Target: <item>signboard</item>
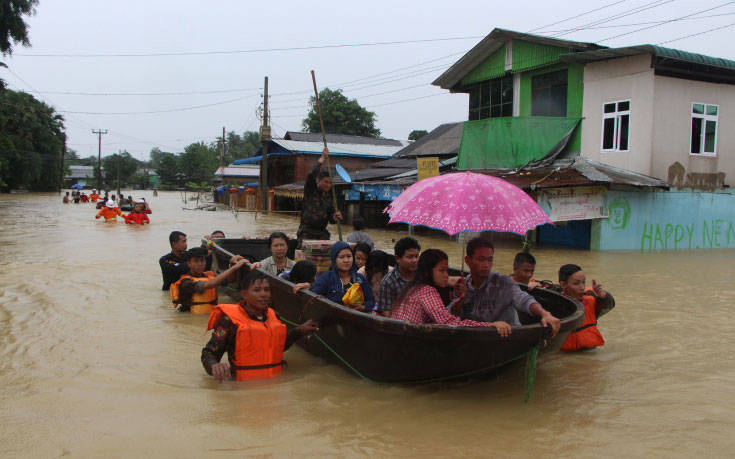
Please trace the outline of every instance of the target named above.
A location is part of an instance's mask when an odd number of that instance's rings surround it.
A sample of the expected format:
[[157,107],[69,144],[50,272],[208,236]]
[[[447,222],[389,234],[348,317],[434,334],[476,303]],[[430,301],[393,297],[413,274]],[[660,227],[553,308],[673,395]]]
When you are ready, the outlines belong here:
[[260,140],[261,142],[270,141],[271,139],[271,127],[269,126],[261,126],[260,129]]
[[607,209],[604,204],[604,198],[606,193],[606,189],[602,187],[571,187],[567,188],[559,188],[545,189],[539,193],[537,202],[548,215],[552,221],[557,222],[577,220],[584,220],[602,218],[608,218]]
[[417,158],[418,181],[419,181],[425,178],[437,176],[439,175],[438,157],[429,157],[425,158]]

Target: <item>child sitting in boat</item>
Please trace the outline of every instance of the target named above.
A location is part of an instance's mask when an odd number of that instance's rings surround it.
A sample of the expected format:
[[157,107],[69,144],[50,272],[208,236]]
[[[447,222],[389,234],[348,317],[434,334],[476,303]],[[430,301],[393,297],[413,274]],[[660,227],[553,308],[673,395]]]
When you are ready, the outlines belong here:
[[515,281],[527,285],[529,290],[531,290],[537,287],[546,288],[551,286],[553,282],[547,281],[538,281],[533,278],[534,272],[535,272],[536,260],[534,256],[527,252],[520,252],[515,255],[513,266],[513,273],[509,277]]
[[261,269],[274,276],[277,276],[285,271],[293,268],[295,261],[288,258],[287,255],[289,238],[282,232],[273,232],[268,239],[268,243],[272,256],[266,258],[261,261]]
[[381,250],[372,250],[368,256],[365,266],[359,269],[358,273],[363,274],[370,283],[374,293],[379,291],[380,285],[384,277],[395,268],[390,264],[395,262],[395,258]]
[[208,314],[217,303],[217,294],[216,287],[229,280],[233,282],[235,272],[244,266],[248,266],[249,262],[241,257],[237,259],[233,258],[230,263],[230,268],[217,275],[210,271],[205,271],[207,250],[202,247],[195,247],[184,253],[189,271],[170,287],[170,295],[175,307],[181,312],[204,313]]
[[139,202],[135,204],[133,209],[131,213],[124,217],[126,224],[138,224],[143,225],[150,222],[149,218],[144,212],[144,204]]
[[311,290],[316,294],[321,295],[338,304],[343,304],[343,297],[354,284],[359,284],[363,297],[363,302],[350,305],[355,310],[369,312],[374,308],[374,299],[371,286],[365,277],[357,273],[357,268],[354,263],[353,251],[348,243],[339,240],[332,247],[330,253],[332,264],[330,270],[318,277]]
[[579,266],[572,264],[565,264],[559,270],[559,282],[562,289],[562,293],[582,303],[585,311],[585,319],[582,325],[571,332],[569,336],[562,346],[561,350],[569,351],[595,348],[604,345],[604,340],[596,325],[599,317],[608,312],[615,306],[615,301],[611,294],[603,289],[602,285],[592,279],[592,287],[586,288],[585,274]]
[[[415,323],[428,324],[437,324],[476,327],[495,327],[503,338],[509,334],[492,322],[480,322],[472,320],[463,320],[448,311],[437,289],[447,287],[449,279],[448,266],[448,258],[445,252],[437,249],[428,249],[421,253],[413,280],[409,282],[396,299],[391,314],[391,318]],[[457,304],[461,304],[464,299],[464,292],[449,305],[450,309]]]
[[372,249],[367,243],[361,242],[355,245],[354,253],[355,255],[355,263],[358,269],[358,272],[364,276],[366,274],[365,270],[365,266],[367,262],[368,257]]
[[294,294],[303,289],[309,289],[314,282],[316,277],[317,269],[316,265],[311,260],[300,260],[302,261],[296,262],[291,270],[280,274],[279,277],[294,284],[293,290]]
[[[216,380],[221,382],[228,379],[247,380],[275,378],[283,372],[283,352],[299,339],[319,330],[317,322],[311,319],[301,325],[288,330],[269,306],[271,299],[269,280],[265,273],[258,271],[252,271],[245,276],[241,282],[240,288],[244,301],[238,304],[220,304],[213,308],[206,330],[213,330],[211,338],[201,353],[201,361],[205,370]],[[228,361],[220,362],[226,351],[228,355]]]

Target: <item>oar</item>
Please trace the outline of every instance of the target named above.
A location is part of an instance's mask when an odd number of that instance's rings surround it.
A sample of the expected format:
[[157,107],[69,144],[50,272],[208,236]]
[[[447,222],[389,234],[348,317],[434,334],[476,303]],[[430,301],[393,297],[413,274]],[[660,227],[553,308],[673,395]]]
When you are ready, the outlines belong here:
[[215,249],[221,253],[231,258],[235,256],[236,255],[232,253],[223,248],[214,242],[213,240],[205,238],[200,239],[207,247],[211,247]]
[[[317,106],[324,146],[325,149],[327,149],[327,143],[326,136],[320,103],[316,81],[315,77],[315,73],[312,69],[311,73],[315,94],[315,98]],[[333,205],[335,212],[338,210],[337,203],[336,194],[334,190],[334,185],[332,185],[331,193],[333,200]],[[333,184],[329,155],[326,159],[327,165],[327,169],[329,174],[330,180]],[[338,231],[339,235],[339,240],[342,241],[343,240],[340,220],[337,220]]]

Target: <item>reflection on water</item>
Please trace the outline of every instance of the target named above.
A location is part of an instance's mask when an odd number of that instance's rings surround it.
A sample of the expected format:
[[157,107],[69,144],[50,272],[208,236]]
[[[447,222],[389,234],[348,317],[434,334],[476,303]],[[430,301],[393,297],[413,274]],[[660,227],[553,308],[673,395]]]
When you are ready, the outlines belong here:
[[[168,251],[168,233],[176,228],[187,233],[191,244],[218,228],[231,237],[265,235],[277,229],[294,234],[298,225],[296,217],[245,213],[189,211],[178,193],[162,193],[156,198],[143,191],[153,210],[151,226],[134,227],[97,221],[92,204],[63,205],[58,194],[0,195],[0,418],[0,449],[6,456],[99,455],[199,455],[213,451],[225,455],[311,453],[378,455],[483,455],[520,456],[556,454],[621,456],[625,455],[690,456],[704,451],[713,456],[731,454],[735,371],[730,363],[734,349],[730,302],[734,295],[735,251],[660,253],[603,253],[555,249],[536,249],[537,278],[555,279],[558,266],[573,261],[615,294],[618,306],[599,325],[608,344],[588,353],[545,355],[540,361],[532,402],[522,404],[523,376],[520,368],[491,381],[420,386],[380,386],[367,383],[294,347],[287,353],[289,364],[284,376],[274,381],[218,384],[205,375],[198,358],[205,340],[206,317],[177,314],[160,288],[161,281],[157,258]],[[458,266],[460,247],[453,241],[429,236],[417,236],[423,247],[443,248]],[[508,273],[518,245],[507,243],[496,250],[495,269]],[[405,233],[384,230],[370,232],[378,247],[388,249]]]

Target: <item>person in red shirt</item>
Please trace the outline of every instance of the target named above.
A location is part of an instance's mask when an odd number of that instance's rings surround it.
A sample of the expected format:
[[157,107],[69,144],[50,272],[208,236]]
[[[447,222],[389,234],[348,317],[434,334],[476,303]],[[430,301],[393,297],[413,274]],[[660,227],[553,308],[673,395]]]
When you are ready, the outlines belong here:
[[144,204],[139,202],[134,205],[133,211],[131,213],[124,217],[126,224],[138,224],[142,225],[147,223],[150,224],[150,220],[144,211]]

